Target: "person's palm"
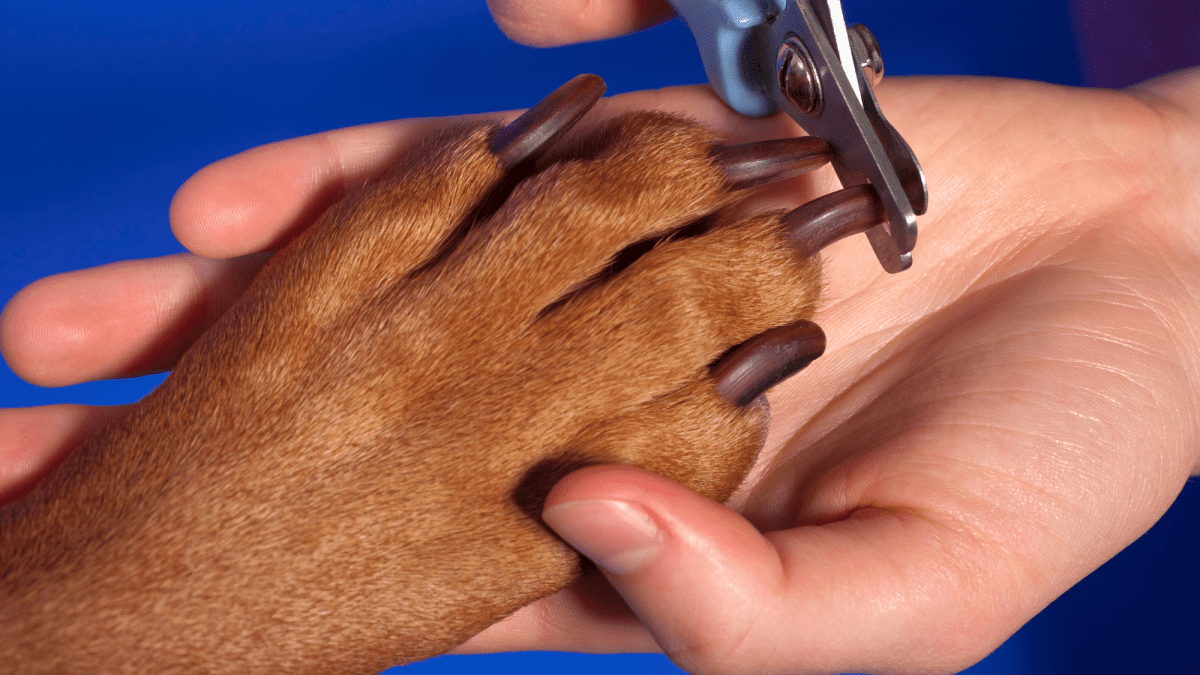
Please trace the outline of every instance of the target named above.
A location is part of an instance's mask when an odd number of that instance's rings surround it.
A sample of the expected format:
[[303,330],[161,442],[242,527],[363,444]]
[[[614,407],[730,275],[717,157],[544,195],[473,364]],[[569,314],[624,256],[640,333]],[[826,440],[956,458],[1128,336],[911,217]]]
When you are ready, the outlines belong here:
[[[1017,83],[944,81],[909,89],[921,97],[893,103],[891,110],[921,149],[937,201],[924,226],[916,271],[898,278],[862,278],[870,263],[831,251],[830,305],[820,318],[835,348],[775,400],[778,447],[739,503],[742,512],[780,548],[795,588],[823,588],[803,609],[813,620],[801,648],[815,654],[857,625],[864,664],[941,656],[957,667],[981,656],[1068,587],[1141,534],[1166,510],[1195,466],[1197,349],[1189,327],[1196,324],[1200,265],[1169,205],[1180,201],[1171,154],[1200,140],[1180,137],[1174,121],[1126,97],[1106,92],[1071,92]],[[1200,214],[1192,213],[1191,233],[1200,232]]]
[[[939,79],[889,82],[880,90],[885,109],[925,164],[932,195],[910,272],[885,275],[861,236],[826,249],[827,303],[817,318],[830,337],[827,355],[772,393],[772,435],[754,472],[731,505],[749,519],[629,468],[595,468],[570,476],[551,494],[550,505],[604,498],[638,503],[656,518],[667,546],[658,560],[631,574],[610,576],[650,633],[592,579],[522,611],[468,643],[466,649],[571,648],[611,651],[652,646],[649,636],[686,668],[698,671],[954,670],[981,657],[1049,601],[1142,533],[1169,505],[1196,464],[1199,342],[1190,329],[1200,312],[1200,199],[1196,193],[1198,113],[1177,103],[1196,100],[1200,77],[1193,74],[1158,87],[1177,101],[1084,91],[1005,81]],[[175,256],[40,281],[13,301],[4,313],[0,344],[15,371],[39,383],[58,384],[168,367],[189,342],[243,288],[256,258],[224,263]],[[180,241],[199,254],[224,258],[273,249],[312,218],[345,184],[371,175],[426,126],[412,123],[366,127],[269,146],[208,167],[182,189],[172,209]],[[0,495],[13,494],[67,451],[104,412],[57,407],[3,413]],[[607,108],[650,106],[689,111],[744,140],[793,132],[787,120],[749,121],[736,118],[702,89],[633,96]],[[835,188],[831,174],[762,196],[761,205],[789,206]]]
[[[824,357],[772,393],[772,435],[752,476],[732,504],[766,540],[718,509],[681,524],[668,521],[696,506],[678,491],[629,471],[603,470],[577,480],[550,502],[606,497],[646,504],[680,545],[669,563],[617,582],[661,646],[686,668],[697,672],[874,671],[880,668],[953,671],[980,659],[1054,598],[1143,533],[1170,505],[1197,464],[1197,392],[1200,346],[1191,327],[1200,321],[1199,184],[1197,113],[1153,97],[997,80],[937,79],[888,83],[883,92],[885,109],[915,146],[929,177],[933,208],[923,220],[913,270],[897,276],[885,275],[862,238],[842,241],[825,251],[828,303],[818,316],[831,345]],[[634,648],[640,632],[585,592],[571,591],[492,630],[498,640],[533,635],[558,647],[601,647],[594,625],[610,625],[609,638]],[[1200,72],[1172,82],[1177,101],[1196,100]],[[485,632],[476,645],[491,648],[493,637]]]

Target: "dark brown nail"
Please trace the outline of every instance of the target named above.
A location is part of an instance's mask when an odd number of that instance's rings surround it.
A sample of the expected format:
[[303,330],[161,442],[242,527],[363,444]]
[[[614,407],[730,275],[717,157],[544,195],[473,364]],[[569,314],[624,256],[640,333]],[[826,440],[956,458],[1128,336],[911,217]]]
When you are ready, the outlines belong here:
[[813,137],[780,139],[732,146],[719,146],[713,149],[714,161],[722,168],[731,189],[736,190],[749,188],[793,177],[817,168],[829,162],[832,150],[826,141]]
[[574,77],[498,132],[490,141],[489,149],[498,157],[501,166],[508,169],[537,158],[559,138],[573,127],[595,104],[604,94],[606,86],[602,78],[592,74],[585,74]]
[[718,393],[726,400],[739,407],[750,404],[770,388],[799,371],[824,353],[826,341],[822,328],[810,321],[804,320],[763,332],[734,349],[711,369]]
[[817,199],[790,212],[783,218],[790,238],[803,257],[811,256],[838,239],[865,231],[876,225],[886,221],[887,216],[874,188],[869,185],[861,185],[844,189]]

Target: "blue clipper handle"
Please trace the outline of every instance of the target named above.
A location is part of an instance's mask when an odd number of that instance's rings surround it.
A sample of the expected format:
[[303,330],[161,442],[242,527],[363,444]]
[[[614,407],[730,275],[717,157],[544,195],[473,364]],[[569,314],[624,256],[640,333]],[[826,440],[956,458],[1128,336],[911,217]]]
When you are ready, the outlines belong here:
[[775,81],[774,60],[767,64],[760,63],[759,46],[754,43],[755,28],[766,23],[769,16],[781,15],[786,5],[786,0],[668,0],[690,29],[698,46],[710,84],[727,104],[741,114],[753,117],[765,116],[777,111],[778,107],[764,88]]

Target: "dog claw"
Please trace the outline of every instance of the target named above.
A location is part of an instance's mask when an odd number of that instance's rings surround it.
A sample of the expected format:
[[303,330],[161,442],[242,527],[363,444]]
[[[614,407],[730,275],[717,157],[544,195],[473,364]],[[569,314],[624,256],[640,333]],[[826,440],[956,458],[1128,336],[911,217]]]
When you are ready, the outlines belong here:
[[814,322],[803,320],[795,323],[772,329],[758,335],[737,347],[718,362],[712,370],[718,393],[727,401],[739,407],[750,404],[769,389],[802,369],[823,354],[826,342],[823,330]]
[[858,185],[830,194],[803,205],[788,213],[783,219],[791,241],[804,257],[809,257],[839,239],[865,231],[887,220],[887,216],[874,188],[869,185]]
[[602,97],[606,89],[603,79],[594,74],[582,74],[570,80],[494,135],[488,147],[505,169],[509,170],[523,163],[535,160],[557,140],[574,126]]
[[830,161],[832,150],[826,141],[813,137],[779,139],[732,146],[719,146],[713,149],[714,160],[724,171],[730,189],[741,190],[793,177],[820,167]]

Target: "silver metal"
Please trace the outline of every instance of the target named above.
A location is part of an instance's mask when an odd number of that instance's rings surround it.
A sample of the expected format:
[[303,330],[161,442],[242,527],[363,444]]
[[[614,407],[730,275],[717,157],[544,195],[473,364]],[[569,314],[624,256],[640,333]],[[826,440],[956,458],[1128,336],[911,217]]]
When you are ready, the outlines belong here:
[[819,84],[822,110],[815,116],[805,113],[791,100],[791,95],[782,85],[772,92],[772,98],[809,134],[826,140],[833,148],[833,166],[844,187],[870,183],[879,195],[888,217],[887,224],[874,227],[866,233],[878,258],[888,272],[898,272],[910,267],[917,233],[916,210],[923,212],[927,201],[925,183],[916,157],[883,116],[874,97],[871,81],[860,65],[865,60],[874,61],[862,35],[856,31],[857,56],[842,16],[840,0],[788,0],[784,12],[775,20],[763,26],[759,64],[778,64],[780,47],[792,39],[804,46]]
[[873,88],[878,86],[884,77],[884,64],[878,40],[870,29],[862,24],[854,24],[848,28],[852,53],[856,55],[855,61],[857,66],[864,71]]
[[[840,60],[843,71],[848,73],[853,71],[855,65],[849,43],[849,36],[842,9],[841,0],[816,0],[812,6],[824,29],[824,33],[828,38]],[[857,81],[851,80],[850,84],[857,97],[861,99],[861,93]]]
[[[928,191],[923,171],[915,154],[907,143],[884,116],[873,91],[874,85],[882,78],[883,64],[877,41],[867,28],[859,24],[851,27],[851,44],[857,62],[864,64],[860,71],[866,76],[868,84],[863,87],[863,104],[864,110],[883,146],[889,160],[899,179],[915,215],[922,215],[927,211]],[[871,80],[877,74],[878,80]]]
[[780,87],[794,107],[809,116],[819,116],[822,111],[822,99],[821,86],[812,58],[804,44],[795,38],[788,38],[780,48],[776,68]]

